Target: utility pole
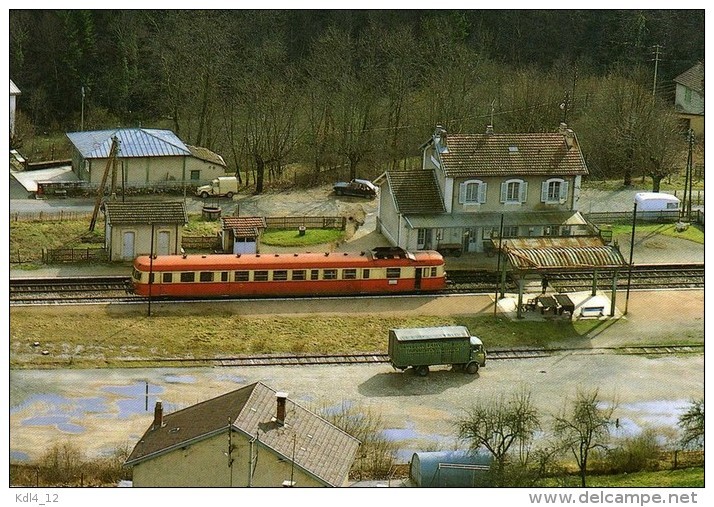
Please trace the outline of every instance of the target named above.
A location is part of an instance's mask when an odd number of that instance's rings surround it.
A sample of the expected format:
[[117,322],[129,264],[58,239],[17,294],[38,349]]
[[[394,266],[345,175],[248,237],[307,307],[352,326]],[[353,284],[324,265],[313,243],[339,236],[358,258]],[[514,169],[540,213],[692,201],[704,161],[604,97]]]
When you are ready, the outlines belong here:
[[84,127],[84,109],[85,89],[83,85],[81,88],[81,120],[80,131],[84,130],[83,125]]
[[664,48],[659,45],[654,45],[655,56],[654,60],[655,64],[654,71],[653,86],[653,90],[652,95],[655,96],[656,92],[657,79],[658,69],[658,63],[660,59],[660,50]]

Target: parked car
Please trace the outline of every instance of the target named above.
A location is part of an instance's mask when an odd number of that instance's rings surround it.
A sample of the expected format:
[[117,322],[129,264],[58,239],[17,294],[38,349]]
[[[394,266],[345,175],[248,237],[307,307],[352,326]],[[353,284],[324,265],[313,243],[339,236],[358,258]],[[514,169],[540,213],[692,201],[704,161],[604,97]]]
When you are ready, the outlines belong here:
[[361,179],[354,179],[349,182],[339,182],[334,185],[334,192],[338,195],[344,195],[364,197],[372,198],[376,197],[377,188],[374,184],[367,180]]

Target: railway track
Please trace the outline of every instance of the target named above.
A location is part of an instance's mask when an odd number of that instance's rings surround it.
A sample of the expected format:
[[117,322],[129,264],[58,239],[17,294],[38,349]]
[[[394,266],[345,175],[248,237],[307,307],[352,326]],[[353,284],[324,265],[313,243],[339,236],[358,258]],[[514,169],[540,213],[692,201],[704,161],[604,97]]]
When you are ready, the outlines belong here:
[[[151,362],[158,363],[205,365],[232,367],[287,366],[340,365],[389,363],[389,356],[384,353],[377,352],[373,353],[339,354],[262,355],[213,358],[152,358]],[[656,356],[667,355],[694,354],[700,354],[704,352],[704,345],[649,345],[647,346],[635,346],[588,348],[515,349],[489,350],[488,355],[488,361],[532,359],[560,355],[599,355],[610,354]],[[146,359],[137,358],[124,360],[128,366],[133,362],[145,365]]]
[[[148,299],[129,294],[127,290],[130,286],[130,278],[122,276],[54,278],[31,279],[27,278],[10,279],[10,305],[37,305],[82,304],[128,302],[144,302]],[[633,267],[630,283],[630,289],[663,289],[704,288],[704,264],[658,264],[656,265],[638,265]],[[470,270],[455,270],[448,272],[448,287],[443,294],[491,293],[496,289],[498,282],[498,274],[494,272]],[[591,289],[593,272],[550,272],[548,276],[551,287],[561,292],[574,292]],[[613,272],[603,271],[597,273],[599,287],[610,287]],[[618,289],[625,289],[628,284],[628,270],[622,270],[617,281]],[[512,279],[507,278],[506,291],[514,291],[516,286]]]

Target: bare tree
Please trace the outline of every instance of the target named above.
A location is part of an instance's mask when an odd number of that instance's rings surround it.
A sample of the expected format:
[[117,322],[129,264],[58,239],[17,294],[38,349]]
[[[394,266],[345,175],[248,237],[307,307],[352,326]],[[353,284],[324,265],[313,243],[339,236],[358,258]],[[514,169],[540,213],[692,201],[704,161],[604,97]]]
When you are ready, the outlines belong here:
[[682,429],[683,433],[681,441],[684,447],[696,446],[697,447],[703,447],[704,443],[704,434],[705,430],[704,415],[704,399],[692,400],[687,410],[679,416],[678,422],[678,426]]
[[599,397],[599,390],[595,389],[590,391],[578,390],[575,400],[571,403],[564,406],[560,415],[556,416],[553,429],[562,441],[565,448],[573,454],[579,469],[582,487],[586,487],[586,474],[591,451],[598,448],[604,448],[609,439],[610,428],[613,424],[612,417],[615,407],[614,403],[605,409]]
[[519,449],[521,457],[526,448],[532,443],[535,433],[540,427],[540,420],[531,399],[531,393],[524,389],[520,389],[508,396],[502,395],[487,402],[482,402],[470,408],[464,418],[458,421],[459,437],[468,441],[472,450],[485,449],[493,456],[496,470],[492,470],[495,485],[501,486],[506,485],[507,478],[505,472],[509,454],[515,449]]

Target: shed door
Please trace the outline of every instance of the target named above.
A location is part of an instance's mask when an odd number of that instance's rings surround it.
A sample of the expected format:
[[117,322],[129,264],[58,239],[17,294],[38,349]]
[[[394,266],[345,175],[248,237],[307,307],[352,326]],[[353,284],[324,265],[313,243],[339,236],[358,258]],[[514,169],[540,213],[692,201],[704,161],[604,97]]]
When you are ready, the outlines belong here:
[[135,233],[132,231],[127,231],[123,233],[122,252],[122,260],[133,260],[135,256]]
[[170,231],[159,231],[157,241],[157,246],[156,253],[159,255],[169,255]]

